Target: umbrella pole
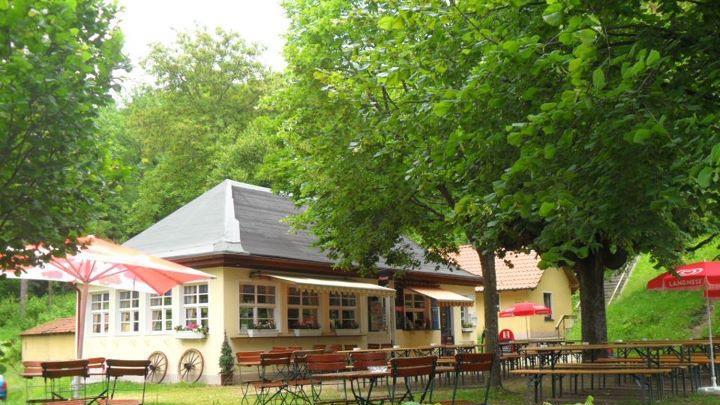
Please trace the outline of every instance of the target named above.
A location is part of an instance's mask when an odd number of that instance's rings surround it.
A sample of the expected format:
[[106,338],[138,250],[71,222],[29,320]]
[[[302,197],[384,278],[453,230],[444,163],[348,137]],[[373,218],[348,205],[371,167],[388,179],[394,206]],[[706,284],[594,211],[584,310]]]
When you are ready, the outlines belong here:
[[708,323],[710,352],[711,368],[711,381],[712,387],[717,387],[716,373],[715,366],[715,360],[713,340],[712,319],[712,315],[710,297],[707,297],[707,305],[706,303],[707,311]]
[[715,363],[715,356],[713,343],[712,316],[710,297],[708,296],[705,298],[707,299],[706,304],[708,322],[709,340],[710,349],[709,351],[710,355],[711,381],[711,386],[699,388],[699,391],[707,393],[720,394],[720,387],[717,386]]

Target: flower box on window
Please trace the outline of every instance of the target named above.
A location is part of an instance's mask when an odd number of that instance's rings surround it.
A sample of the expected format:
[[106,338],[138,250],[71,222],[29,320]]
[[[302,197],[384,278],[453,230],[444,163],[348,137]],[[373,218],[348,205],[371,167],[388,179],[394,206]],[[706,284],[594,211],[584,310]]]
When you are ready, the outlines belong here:
[[322,330],[318,327],[314,327],[312,328],[299,328],[293,329],[293,331],[294,335],[299,337],[302,336],[319,336],[322,334]]
[[205,326],[204,326],[191,323],[184,326],[180,325],[175,327],[175,337],[179,339],[186,339],[190,340],[197,339],[206,339],[209,329]]
[[273,337],[278,336],[279,332],[275,329],[246,329],[247,333],[249,337]]
[[339,336],[346,336],[359,335],[360,333],[360,328],[355,328],[351,329],[335,329],[335,334]]
[[471,333],[475,330],[474,329],[473,327],[462,327],[462,333]]
[[177,339],[190,340],[194,340],[205,339],[206,335],[200,332],[194,331],[187,330],[183,331],[175,331],[175,336]]
[[462,322],[461,327],[462,334],[463,333],[471,333],[474,331],[475,327],[472,323],[468,322]]
[[245,330],[249,337],[272,337],[277,336],[279,332],[276,327],[275,322],[271,320],[262,320],[252,325],[252,327]]
[[334,319],[331,326],[337,336],[343,336],[360,335],[360,328],[358,323],[353,320],[340,321]]

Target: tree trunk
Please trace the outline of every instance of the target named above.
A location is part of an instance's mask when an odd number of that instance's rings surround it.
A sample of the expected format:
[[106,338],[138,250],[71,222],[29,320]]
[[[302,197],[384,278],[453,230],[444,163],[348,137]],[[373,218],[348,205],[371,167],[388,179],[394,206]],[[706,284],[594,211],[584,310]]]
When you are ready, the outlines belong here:
[[578,264],[575,267],[576,274],[580,285],[580,298],[582,337],[583,342],[596,343],[603,343],[607,342],[607,331],[606,314],[604,290],[604,267],[596,257]]
[[20,317],[22,320],[25,316],[28,297],[28,279],[20,279],[19,307]]
[[495,352],[495,359],[493,368],[491,372],[491,378],[492,386],[497,388],[502,386],[501,381],[498,340],[498,309],[499,301],[496,280],[495,259],[494,252],[486,253],[483,250],[476,247],[475,249],[480,257],[483,277],[484,316],[485,328],[484,352]]
[[53,290],[54,282],[52,281],[48,281],[47,288],[47,300],[48,308],[52,306],[53,302]]

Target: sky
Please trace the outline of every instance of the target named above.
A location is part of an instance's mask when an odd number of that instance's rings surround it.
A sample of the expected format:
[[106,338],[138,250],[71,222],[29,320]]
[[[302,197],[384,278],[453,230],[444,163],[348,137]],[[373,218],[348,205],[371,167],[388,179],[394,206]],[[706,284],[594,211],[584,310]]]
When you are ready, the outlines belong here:
[[211,29],[219,26],[226,30],[236,31],[248,41],[263,44],[266,49],[260,60],[274,70],[283,71],[285,64],[282,53],[284,42],[283,36],[288,26],[288,21],[280,4],[280,0],[133,0],[119,0],[120,6],[124,8],[120,15],[120,24],[125,37],[124,52],[129,56],[134,70],[128,74],[123,86],[126,91],[149,80],[140,67],[140,62],[148,53],[150,44],[156,42],[171,44],[177,31],[193,30],[196,25],[205,26]]

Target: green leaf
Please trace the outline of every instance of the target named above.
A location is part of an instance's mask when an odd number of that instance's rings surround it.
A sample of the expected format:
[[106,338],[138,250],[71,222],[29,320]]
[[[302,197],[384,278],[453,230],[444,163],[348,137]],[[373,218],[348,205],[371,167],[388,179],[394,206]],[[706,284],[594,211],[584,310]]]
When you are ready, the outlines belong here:
[[7,368],[2,364],[0,364],[0,374],[4,374],[6,372]]
[[648,66],[652,66],[656,64],[660,59],[660,53],[656,50],[651,50],[648,56],[647,57],[645,64]]
[[544,157],[547,159],[553,159],[556,154],[556,147],[552,144],[546,144],[544,148]]
[[705,167],[698,173],[697,180],[698,183],[701,187],[706,188],[710,185],[714,171],[712,167]]
[[555,203],[551,202],[543,202],[540,207],[538,212],[541,217],[548,217],[556,207]]
[[509,52],[514,53],[518,51],[520,46],[519,42],[518,42],[514,40],[511,40],[503,42],[502,47]]
[[384,16],[378,20],[378,25],[381,29],[389,31],[392,30],[398,30],[404,28],[403,20],[399,17],[391,16]]
[[9,8],[9,4],[8,0],[0,0],[0,10],[7,10]]
[[444,117],[449,112],[452,107],[452,102],[445,100],[438,102],[433,105],[433,112],[436,116],[440,117]]
[[602,90],[605,86],[606,85],[605,76],[603,70],[600,68],[598,68],[593,71],[593,84],[596,90]]
[[632,140],[635,144],[636,143],[642,144],[646,140],[652,136],[652,131],[646,128],[640,128],[634,132]]

